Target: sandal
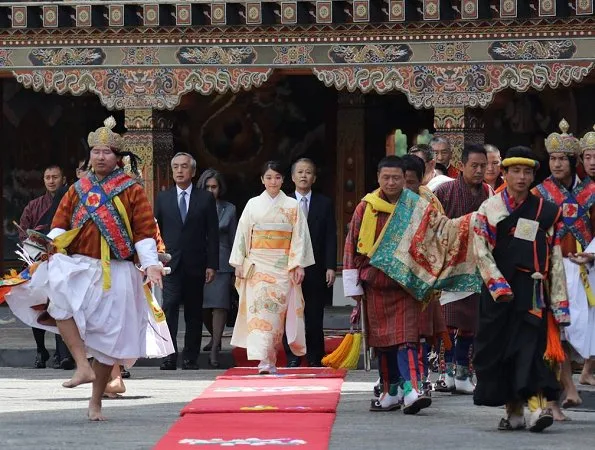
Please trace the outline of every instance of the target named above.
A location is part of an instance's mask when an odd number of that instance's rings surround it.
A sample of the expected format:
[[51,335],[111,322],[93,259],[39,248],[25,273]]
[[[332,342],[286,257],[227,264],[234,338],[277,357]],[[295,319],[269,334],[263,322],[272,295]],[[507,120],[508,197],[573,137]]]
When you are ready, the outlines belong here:
[[498,428],[498,430],[503,431],[510,431],[521,430],[526,428],[526,424],[524,421],[521,425],[514,427],[513,427],[508,418],[502,418],[499,423]]
[[552,410],[548,408],[543,410],[540,414],[535,423],[530,426],[529,431],[534,432],[540,432],[552,425],[554,421]]

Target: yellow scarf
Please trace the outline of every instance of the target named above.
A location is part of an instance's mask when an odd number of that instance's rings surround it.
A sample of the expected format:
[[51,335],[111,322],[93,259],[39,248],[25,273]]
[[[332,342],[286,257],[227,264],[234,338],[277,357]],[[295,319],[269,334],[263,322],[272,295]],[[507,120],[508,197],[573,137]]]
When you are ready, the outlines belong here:
[[[591,307],[595,307],[595,295],[592,290],[588,277],[586,266],[582,264],[578,267],[580,267],[580,278],[584,288],[589,306]],[[583,252],[582,247],[578,241],[576,242],[577,248],[577,252],[579,253]]]
[[377,225],[377,218],[379,212],[390,214],[394,212],[396,205],[388,202],[379,196],[380,189],[366,195],[363,199],[367,204],[362,221],[358,238],[357,247],[357,253],[364,255],[369,255],[373,248],[375,243],[375,237]]

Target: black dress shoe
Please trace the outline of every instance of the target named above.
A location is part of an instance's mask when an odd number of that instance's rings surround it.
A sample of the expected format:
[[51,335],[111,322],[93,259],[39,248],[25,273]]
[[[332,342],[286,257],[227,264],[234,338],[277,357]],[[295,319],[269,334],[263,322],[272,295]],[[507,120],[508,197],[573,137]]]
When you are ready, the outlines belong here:
[[58,355],[55,355],[53,359],[53,368],[56,369],[61,369],[61,363],[60,359]]
[[197,363],[197,362],[189,360],[184,360],[182,365],[182,369],[185,370],[199,370],[199,366]]
[[301,362],[299,358],[289,358],[287,362],[287,367],[290,368],[295,368],[299,367]]
[[220,367],[220,363],[216,360],[212,360],[209,356],[208,363],[209,361],[209,366],[216,369]]
[[41,369],[42,368],[46,368],[46,363],[49,359],[50,357],[49,352],[45,349],[37,353],[35,360],[34,367],[37,368]]
[[68,357],[63,359],[62,359],[60,363],[60,368],[64,370],[73,370],[75,367],[75,362],[73,359],[73,358]]
[[160,370],[176,370],[177,368],[176,362],[171,360],[165,360],[160,366]]
[[131,375],[129,371],[127,370],[122,366],[120,366],[121,373],[121,377],[124,379],[127,379],[131,377]]
[[323,367],[322,362],[321,364],[321,359],[308,359],[308,363],[309,367]]

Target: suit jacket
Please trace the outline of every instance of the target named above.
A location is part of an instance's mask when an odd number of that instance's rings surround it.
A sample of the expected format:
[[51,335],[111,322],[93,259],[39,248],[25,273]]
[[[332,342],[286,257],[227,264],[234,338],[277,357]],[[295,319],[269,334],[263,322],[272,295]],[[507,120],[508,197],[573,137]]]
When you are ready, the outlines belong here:
[[224,201],[219,201],[217,207],[218,211],[219,229],[219,272],[234,272],[234,268],[229,263],[229,261],[237,227],[237,222],[236,207],[231,203]]
[[159,193],[156,201],[155,214],[167,252],[173,256],[169,264],[173,273],[181,263],[185,270],[204,276],[206,268],[219,269],[219,229],[215,198],[210,192],[193,188],[190,195],[188,210],[185,222],[183,223],[180,215],[176,186]]
[[[315,261],[314,265],[305,268],[306,279],[324,282],[326,270],[329,269],[336,270],[337,254],[337,232],[333,202],[330,198],[318,193],[312,192],[308,210],[308,223]],[[291,196],[296,199],[294,191]]]

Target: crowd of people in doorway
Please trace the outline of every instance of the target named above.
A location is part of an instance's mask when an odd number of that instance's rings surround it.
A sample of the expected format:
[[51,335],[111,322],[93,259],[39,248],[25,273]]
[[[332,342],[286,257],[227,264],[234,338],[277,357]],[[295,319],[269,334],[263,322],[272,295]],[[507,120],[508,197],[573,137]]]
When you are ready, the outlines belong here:
[[[595,195],[595,132],[586,133],[580,140],[569,134],[565,120],[546,140],[551,176],[535,186],[535,176],[540,163],[528,147],[512,147],[502,158],[498,149],[489,145],[465,145],[455,168],[450,141],[437,136],[427,144],[414,144],[404,157],[386,156],[377,166],[378,187],[356,206],[345,242],[342,278],[345,296],[353,298],[366,312],[369,344],[378,356],[379,377],[369,410],[415,413],[431,405],[431,391],[470,394],[477,405],[506,406],[506,415],[498,425],[498,429],[542,431],[556,421],[568,420],[562,409],[582,402],[572,378],[571,359],[578,355],[585,361],[578,383],[595,385],[595,294],[591,291],[595,250],[593,243]],[[276,374],[278,350],[285,349],[289,368],[301,365],[304,358],[310,366],[320,366],[325,352],[323,322],[325,289],[334,285],[336,275],[337,231],[332,200],[311,190],[316,180],[316,164],[308,158],[297,159],[290,168],[294,189],[284,193],[285,166],[269,160],[260,171],[264,192],[248,201],[238,220],[236,206],[224,200],[226,186],[223,176],[213,168],[205,170],[194,185],[198,162],[188,153],[177,153],[170,162],[175,186],[158,194],[152,209],[143,190],[136,156],[123,150],[120,136],[112,131],[111,120],[89,135],[90,156],[77,167],[78,182],[66,187],[62,169],[50,165],[43,174],[47,193],[28,204],[21,219],[21,239],[46,246],[48,257],[33,262],[29,283],[15,287],[6,299],[19,318],[33,327],[37,350],[35,367],[44,368],[50,356],[44,344],[44,330],[58,331],[54,368],[76,369],[65,388],[93,382],[88,418],[102,421],[101,398],[125,391],[122,376],[138,357],[163,357],[161,370],[198,369],[204,323],[212,337],[204,347],[210,367],[220,367],[219,354],[235,288],[239,304],[230,345],[246,349],[248,359],[258,361],[259,374]],[[429,383],[429,354],[438,354],[439,379]],[[183,349],[178,352],[179,309],[184,306],[185,333]],[[161,308],[149,286],[163,291]],[[528,424],[523,413],[526,404],[530,411]]]

